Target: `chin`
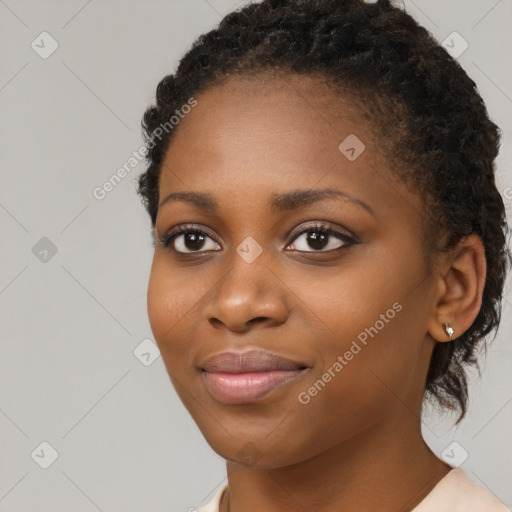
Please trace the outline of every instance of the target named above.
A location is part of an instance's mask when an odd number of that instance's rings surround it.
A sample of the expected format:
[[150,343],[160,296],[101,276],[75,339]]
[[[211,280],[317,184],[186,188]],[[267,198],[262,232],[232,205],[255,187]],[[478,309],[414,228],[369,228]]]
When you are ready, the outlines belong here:
[[271,436],[272,428],[267,428],[257,431],[249,425],[245,431],[235,426],[230,427],[223,422],[221,426],[209,418],[206,425],[198,425],[205,439],[214,452],[227,461],[249,468],[260,469],[274,469],[296,464],[315,456],[315,447],[311,445],[311,441],[306,433],[304,439],[292,438],[293,433],[282,431],[283,437]]

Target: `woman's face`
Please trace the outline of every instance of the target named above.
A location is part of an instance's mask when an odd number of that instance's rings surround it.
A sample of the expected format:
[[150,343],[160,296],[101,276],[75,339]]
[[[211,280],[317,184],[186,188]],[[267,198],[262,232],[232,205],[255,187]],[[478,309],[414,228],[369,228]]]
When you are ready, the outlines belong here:
[[[155,227],[157,239],[165,237],[173,227],[185,227],[167,247],[157,242],[148,290],[148,310],[152,330],[174,387],[211,447],[224,458],[259,467],[279,467],[306,460],[369,429],[386,430],[412,415],[417,423],[433,341],[428,332],[436,282],[427,273],[422,250],[423,207],[419,198],[393,179],[376,141],[348,98],[339,99],[312,78],[292,76],[286,80],[232,79],[197,96],[197,106],[180,122],[166,154],[159,186],[160,205]],[[226,351],[244,351],[257,348],[292,360],[307,370],[286,373],[291,377],[258,397],[239,389],[229,396],[217,394],[207,382],[232,382],[234,376],[209,375],[203,371],[205,359]],[[175,193],[209,195],[203,202],[168,197]],[[326,195],[317,192],[326,189],[338,191]]]

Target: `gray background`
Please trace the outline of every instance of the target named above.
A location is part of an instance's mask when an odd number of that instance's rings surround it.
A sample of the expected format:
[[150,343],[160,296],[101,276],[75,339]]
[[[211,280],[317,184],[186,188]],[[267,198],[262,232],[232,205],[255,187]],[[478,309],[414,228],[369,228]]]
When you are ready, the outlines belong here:
[[[70,1],[0,0],[0,127],[1,153],[0,220],[1,246],[0,285],[0,512],[184,511],[202,505],[225,481],[225,462],[211,450],[172,389],[161,358],[154,351],[137,359],[134,352],[144,339],[153,339],[146,315],[146,290],[152,254],[149,221],[135,193],[136,178],[144,168],[142,162],[101,201],[93,197],[93,189],[103,184],[141,145],[140,120],[144,110],[153,100],[156,83],[175,67],[179,58],[199,34],[212,28],[228,11],[246,2],[232,0]],[[463,469],[512,507],[512,442],[510,434],[512,415],[512,320],[508,279],[502,326],[485,363],[482,381],[472,377],[470,414],[458,428],[451,427],[453,418],[435,416],[423,424],[425,439],[440,457],[446,448],[456,458],[468,453]],[[405,0],[406,9],[440,41],[456,30],[470,45],[458,60],[478,86],[492,118],[504,131],[497,178],[509,212],[512,198],[511,139],[512,101],[512,0]],[[30,45],[46,30],[60,45],[53,54],[44,60]],[[48,442],[59,456],[46,470],[40,465],[51,462],[51,449],[41,442]]]

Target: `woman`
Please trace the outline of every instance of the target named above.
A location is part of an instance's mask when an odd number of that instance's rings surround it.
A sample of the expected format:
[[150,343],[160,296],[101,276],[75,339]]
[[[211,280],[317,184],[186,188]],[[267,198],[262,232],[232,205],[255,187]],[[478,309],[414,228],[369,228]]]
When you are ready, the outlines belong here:
[[139,190],[152,221],[155,249],[148,291],[148,310],[151,326],[173,386],[211,447],[227,461],[228,482],[201,511],[222,512],[305,510],[388,511],[506,511],[506,507],[479,485],[472,483],[463,469],[450,466],[431,451],[421,436],[421,410],[425,399],[465,416],[467,405],[466,366],[471,364],[486,335],[499,325],[503,283],[512,258],[506,246],[506,221],[503,201],[495,186],[494,163],[499,144],[499,129],[490,119],[473,81],[424,28],[388,0],[367,4],[360,0],[264,0],[227,15],[216,29],[198,38],[175,71],[158,84],[156,102],[143,115],[149,166],[140,179]]

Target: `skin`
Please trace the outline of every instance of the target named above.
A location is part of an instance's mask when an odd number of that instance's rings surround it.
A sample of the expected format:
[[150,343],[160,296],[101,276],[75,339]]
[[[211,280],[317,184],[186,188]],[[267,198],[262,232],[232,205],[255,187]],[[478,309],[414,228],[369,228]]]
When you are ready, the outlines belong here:
[[[449,341],[442,322],[449,322],[458,337],[471,325],[479,310],[485,277],[484,246],[476,235],[464,239],[455,250],[436,259],[429,273],[422,253],[424,207],[418,196],[393,178],[369,128],[348,99],[337,97],[315,78],[291,76],[266,80],[232,78],[220,86],[210,87],[197,96],[198,104],[177,127],[167,151],[159,184],[160,205],[155,227],[157,240],[173,227],[191,222],[208,231],[203,245],[186,245],[182,234],[169,247],[156,243],[148,290],[148,313],[153,332],[174,388],[212,449],[227,461],[229,491],[221,502],[221,512],[362,510],[384,512],[412,510],[451,468],[433,454],[422,438],[420,413],[429,361],[435,344]],[[309,366],[303,375],[251,404],[225,404],[213,398],[205,386],[199,364],[214,353],[260,347]],[[402,308],[381,328],[324,388],[306,404],[298,402],[298,394],[308,390],[366,328],[373,326],[397,302]],[[335,197],[308,204],[294,210],[275,212],[267,205],[274,193],[325,188],[338,189],[368,204],[375,214],[344,198]],[[307,240],[310,221],[321,221],[358,241],[352,245],[329,234],[329,246],[322,249]],[[172,192],[209,192],[220,203],[217,212],[206,212],[185,201],[163,201]],[[367,147],[355,161],[349,161],[337,147],[350,134],[355,134]],[[256,240],[263,252],[250,264],[235,249],[249,236]]]

